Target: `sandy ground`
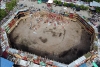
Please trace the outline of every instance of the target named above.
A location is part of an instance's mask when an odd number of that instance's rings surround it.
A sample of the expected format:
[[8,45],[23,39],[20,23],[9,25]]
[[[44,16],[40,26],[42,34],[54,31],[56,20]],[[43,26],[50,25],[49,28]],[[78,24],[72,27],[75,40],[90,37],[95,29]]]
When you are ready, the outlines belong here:
[[[88,52],[90,49],[90,45],[91,45],[90,43],[91,35],[90,35],[76,22],[71,22],[69,18],[61,16],[63,17],[63,21],[61,20],[55,20],[54,18],[50,19],[50,17],[48,18],[47,12],[43,12],[45,13],[43,14],[45,15],[41,14],[42,12],[39,14],[37,11],[36,13],[32,13],[34,14],[32,15],[26,19],[22,19],[18,25],[11,33],[9,36],[11,44],[12,47],[20,50],[26,51],[32,53],[33,53],[40,56],[50,58],[48,59],[52,59],[56,61],[67,63],[67,64],[71,62],[77,58]],[[59,16],[58,14],[57,16]]]
[[[91,35],[90,35],[82,28],[81,27],[77,22],[73,22],[67,19],[65,23],[60,22],[59,21],[59,25],[58,23],[56,27],[55,24],[55,22],[50,19],[49,20],[50,22],[54,22],[54,23],[44,23],[44,21],[47,21],[47,17],[41,17],[43,21],[39,22],[38,23],[36,19],[40,18],[38,16],[37,18],[33,16],[34,17],[28,18],[25,20],[21,20],[19,24],[10,35],[10,39],[12,46],[20,50],[21,50],[33,53],[38,55],[41,56],[45,57],[45,56],[50,59],[64,63],[68,63],[67,64],[71,62],[81,56],[85,53],[87,53],[90,49],[90,45],[91,45],[90,43]],[[46,6],[47,5],[43,3],[41,4],[37,4],[37,2],[33,2],[25,0],[24,2],[22,1],[18,2],[21,3],[29,5],[27,6],[29,7],[33,5],[38,8],[42,9],[42,6]],[[82,11],[78,12],[78,13],[86,17],[91,17],[89,16],[87,11]],[[59,6],[55,7],[53,5],[53,9],[55,10],[59,10],[58,11],[62,9],[63,8],[65,7],[57,7]],[[67,10],[68,12],[73,11],[72,9],[68,8]],[[62,25],[60,24],[62,23]]]
[[[25,20],[21,20],[19,24],[14,30],[12,33],[12,37],[15,41],[15,42],[17,45],[22,44],[27,45],[32,48],[35,49],[37,49],[41,51],[45,51],[49,53],[55,53],[53,54],[57,55],[64,51],[68,50],[74,46],[75,46],[80,43],[80,39],[82,34],[81,35],[82,31],[81,26],[76,22],[74,22],[70,21],[67,17],[67,21],[65,23],[61,22],[55,26],[54,26],[56,22],[55,20],[52,22],[51,18],[50,20],[49,18],[49,22],[51,21],[52,23],[44,23],[47,18],[45,17],[36,17],[38,18],[30,17],[32,18],[28,18]],[[37,22],[37,20],[40,18],[42,18],[42,21],[41,22]]]

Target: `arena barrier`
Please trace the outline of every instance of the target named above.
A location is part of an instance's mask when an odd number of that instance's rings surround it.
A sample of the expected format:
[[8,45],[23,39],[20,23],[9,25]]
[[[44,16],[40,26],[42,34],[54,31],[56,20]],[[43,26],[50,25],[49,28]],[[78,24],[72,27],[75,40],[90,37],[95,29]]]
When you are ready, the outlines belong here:
[[[18,25],[19,21],[21,21],[23,19],[27,18],[27,17],[31,17],[28,15],[29,13],[28,12],[25,12],[23,11],[23,12],[22,11],[17,13],[17,15],[15,15],[15,17],[11,21],[9,21],[9,23],[5,27],[4,29],[5,29],[5,31],[7,32],[7,34],[10,34],[11,31]],[[24,15],[18,18],[19,15],[23,14]],[[16,16],[17,16],[17,17]]]
[[95,31],[93,27],[84,20],[81,16],[77,14],[76,19],[78,19],[76,20],[80,22],[78,22],[88,33],[92,36],[91,39],[91,46],[90,51],[93,47],[93,44],[95,35]]
[[[18,57],[19,55],[17,53],[15,53],[17,51],[17,52],[21,50],[17,50],[13,48],[10,48],[10,46],[8,42],[7,34],[9,34],[17,25],[15,25],[19,23],[19,21],[21,21],[23,19],[25,20],[26,18],[31,16],[26,14],[24,17],[20,17],[19,19],[17,18],[12,17],[9,21],[9,22],[8,22],[3,25],[2,25],[2,29],[5,29],[3,32],[5,33],[4,35],[6,35],[4,36],[4,40],[6,40],[7,41],[7,45],[5,46],[5,44],[4,44],[5,47],[3,48],[4,49],[3,51],[5,51],[7,47],[9,47],[9,49],[12,49],[8,53],[14,56],[15,56],[20,59],[20,57]],[[61,67],[67,67],[67,64],[64,64],[56,61],[52,61],[53,64],[51,65],[55,67],[61,66]],[[27,53],[32,55],[35,55],[35,54]],[[37,57],[41,57],[36,55]],[[15,54],[13,54],[13,51]],[[27,60],[27,61],[30,61],[30,60]],[[3,45],[1,45],[3,47]],[[38,66],[40,66],[39,64]],[[36,64],[36,63],[33,63]],[[6,33],[8,33],[6,34]],[[5,37],[6,36],[6,38]],[[7,50],[8,51],[8,50]],[[14,52],[15,51],[15,52]],[[24,53],[24,52],[23,52]],[[22,59],[22,58],[21,58]]]
[[[2,25],[5,26],[2,28],[6,30],[5,31],[9,34],[16,26],[16,24],[18,24],[20,20],[24,19],[28,17],[30,17],[30,15],[25,14],[27,15],[18,19],[12,18],[11,20],[7,21],[7,24]],[[91,28],[93,27],[89,25],[81,16],[77,15],[76,18],[78,22],[79,20],[79,24],[83,27],[84,27],[84,30],[85,28],[87,32],[90,32],[88,33],[92,35],[91,40],[91,44],[93,44],[95,33],[93,28]],[[25,11],[24,13],[26,13]],[[19,12],[20,12],[20,11],[19,10]],[[18,15],[18,14],[17,13],[17,15]],[[8,22],[9,22],[10,23],[8,23]],[[10,30],[10,31],[9,32],[9,30]],[[66,65],[66,67],[67,67],[67,66]]]

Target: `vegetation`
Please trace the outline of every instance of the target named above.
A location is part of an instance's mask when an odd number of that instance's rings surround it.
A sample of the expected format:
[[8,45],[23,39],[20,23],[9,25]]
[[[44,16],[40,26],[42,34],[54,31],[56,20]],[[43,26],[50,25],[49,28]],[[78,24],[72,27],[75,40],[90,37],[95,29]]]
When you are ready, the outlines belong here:
[[7,15],[7,13],[4,9],[0,9],[0,22],[2,19],[3,18]]
[[75,6],[72,2],[71,4],[70,2],[69,7],[74,7]]
[[69,4],[65,2],[63,6],[69,7]]
[[[67,7],[74,8],[72,7],[79,8],[82,10],[88,10],[89,8],[89,7],[82,5],[76,5],[72,3],[68,3],[64,2],[64,4],[60,1],[54,0],[54,3],[59,6],[63,6],[62,5]],[[100,0],[84,0],[82,1],[89,2],[95,1],[100,2]],[[96,12],[100,13],[100,7],[96,7],[95,6]]]
[[54,3],[57,4],[59,2],[56,0],[54,0]]
[[[89,7],[82,5],[76,5],[72,3],[68,3],[64,2],[64,4],[60,2],[62,1],[60,1],[54,0],[54,3],[57,5],[61,6],[61,5],[72,8],[75,7],[76,8],[80,8],[82,10],[88,10],[89,8]],[[95,6],[96,12],[100,13],[100,7],[96,7]],[[89,2],[94,1],[92,0],[85,0],[83,1]],[[94,0],[95,1],[100,2],[100,0]]]
[[80,9],[83,10],[88,10],[90,8],[83,5],[80,5]]
[[13,8],[16,4],[16,0],[11,0],[11,2],[7,2],[6,5],[6,9],[9,11],[13,9]]
[[64,4],[60,1],[58,1],[58,5],[61,6]]
[[12,7],[15,7],[16,3],[17,0],[11,0],[11,2],[7,2],[6,5],[6,9],[0,9],[0,22],[9,12],[10,11],[14,8]]
[[100,13],[100,7],[96,7],[95,6],[96,12]]
[[83,5],[78,6],[80,5],[76,5],[72,3],[68,3],[64,2],[64,3],[65,4],[61,3],[61,1],[54,0],[54,2],[55,4],[60,6],[63,5],[64,6],[74,8],[72,7],[79,8],[82,10],[88,10],[90,8],[85,6]]

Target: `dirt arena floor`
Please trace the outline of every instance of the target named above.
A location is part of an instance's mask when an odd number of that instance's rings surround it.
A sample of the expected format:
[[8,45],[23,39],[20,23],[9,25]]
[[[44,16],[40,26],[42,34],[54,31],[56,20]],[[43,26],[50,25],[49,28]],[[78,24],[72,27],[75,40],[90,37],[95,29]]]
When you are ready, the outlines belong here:
[[64,18],[63,21],[48,18],[48,16],[44,14],[43,16],[41,13],[41,15],[38,13],[36,13],[32,15],[26,19],[22,19],[19,23],[17,27],[13,30],[9,36],[10,38],[11,43],[13,47],[24,51],[28,51],[28,52],[36,54],[44,57],[45,56],[50,59],[51,59],[61,62],[68,63],[72,62],[72,61],[85,53],[90,49],[90,44],[91,46],[90,41],[91,35],[88,34],[77,22],[73,22],[68,18],[62,17]]

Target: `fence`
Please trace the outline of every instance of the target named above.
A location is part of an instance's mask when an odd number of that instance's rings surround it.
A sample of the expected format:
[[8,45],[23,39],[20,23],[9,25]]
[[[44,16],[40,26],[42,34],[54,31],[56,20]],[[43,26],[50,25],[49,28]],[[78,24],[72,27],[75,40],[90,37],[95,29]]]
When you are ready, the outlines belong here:
[[94,28],[85,21],[82,17],[77,14],[76,19],[78,20],[76,21],[80,21],[78,23],[91,35],[92,35],[91,38],[91,48],[90,49],[94,48],[93,47],[93,43],[95,35],[95,33]]
[[9,20],[10,24],[9,22],[5,27],[5,30],[8,34],[18,25],[19,21],[28,17],[30,16],[27,16],[29,14],[26,12],[20,12],[15,16],[21,15],[19,14],[24,14],[25,16],[24,18],[24,16],[19,18],[20,19],[17,18],[13,18],[10,22]]

